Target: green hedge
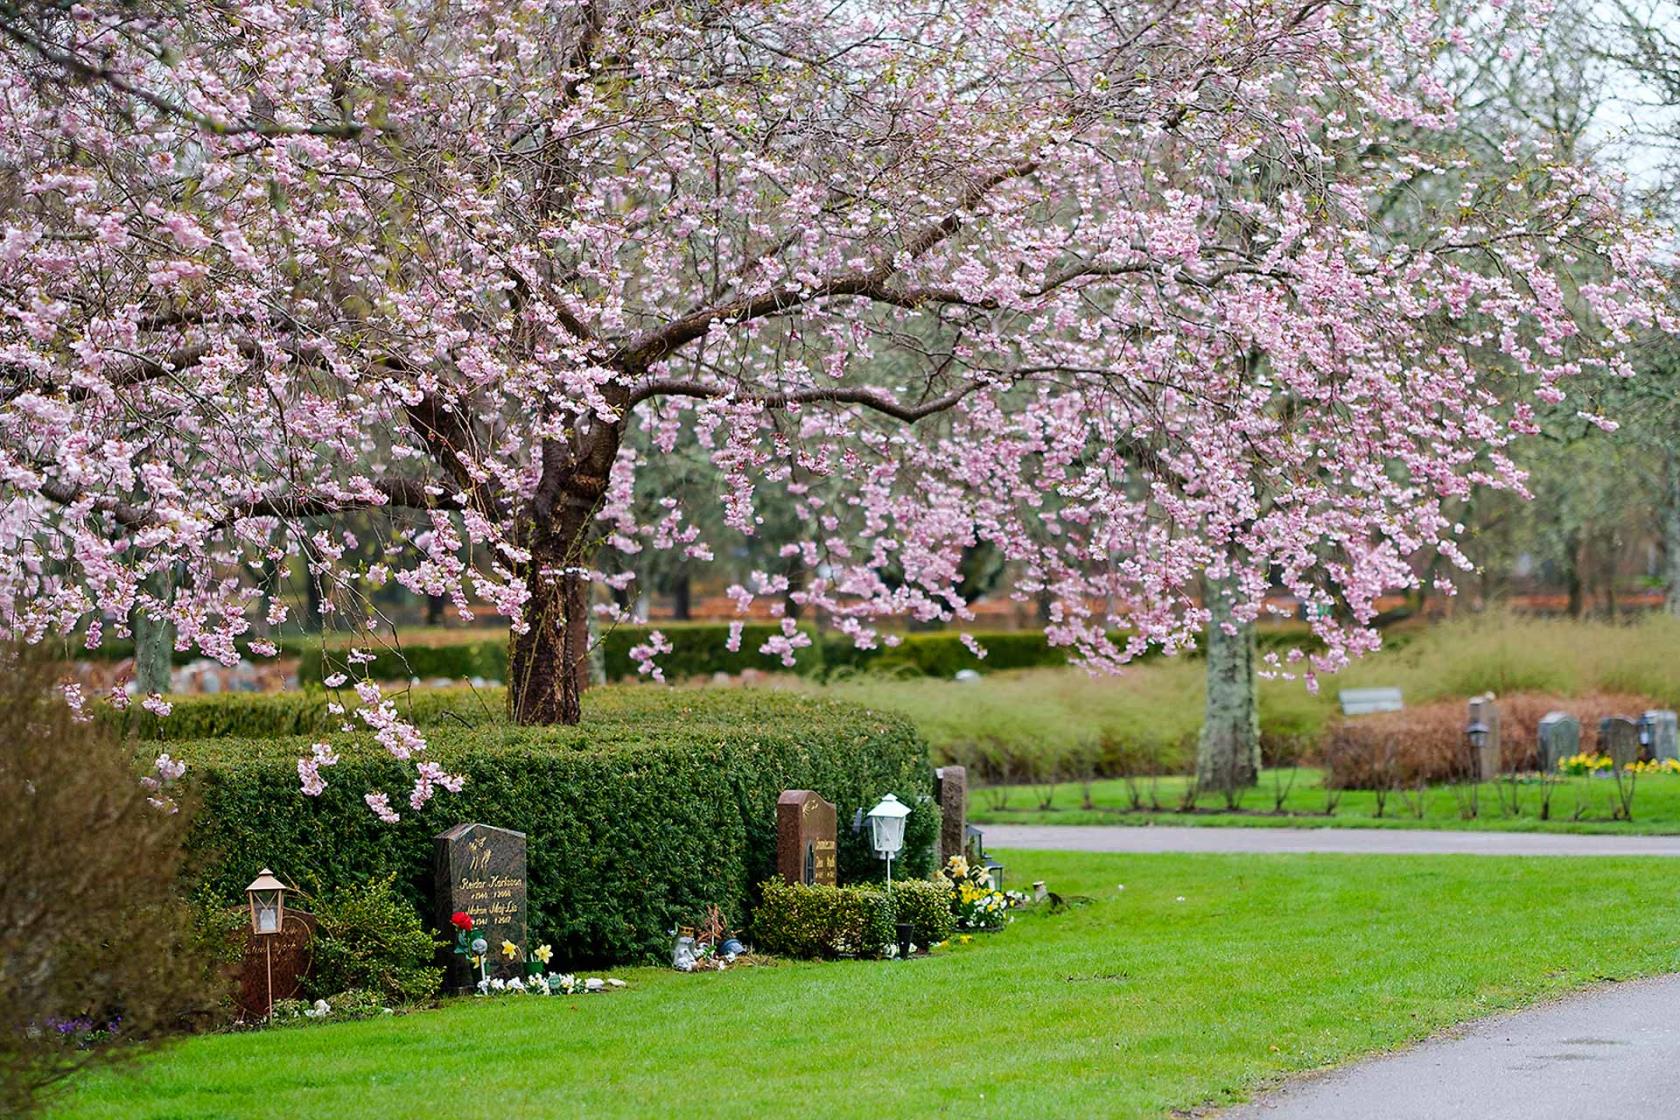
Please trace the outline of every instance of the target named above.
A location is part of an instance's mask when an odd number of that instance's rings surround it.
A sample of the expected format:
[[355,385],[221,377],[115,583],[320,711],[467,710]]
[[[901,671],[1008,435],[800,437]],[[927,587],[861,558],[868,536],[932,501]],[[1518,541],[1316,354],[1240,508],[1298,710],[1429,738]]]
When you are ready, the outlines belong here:
[[296,647],[300,659],[298,672],[300,686],[320,685],[326,677],[340,673],[352,678],[365,676],[384,681],[405,681],[415,678],[425,681],[441,678],[459,682],[478,677],[488,681],[506,681],[508,665],[508,643],[504,637],[437,644],[413,645],[372,650],[376,655],[372,662],[352,668],[345,659],[348,649],[331,646],[324,648],[319,641]]
[[639,676],[637,663],[629,656],[631,649],[646,642],[651,631],[658,630],[673,648],[655,659],[667,679],[673,681],[720,672],[737,674],[748,668],[764,671],[792,671],[806,676],[822,672],[824,647],[813,627],[804,624],[799,629],[813,644],[797,651],[796,667],[786,670],[779,657],[758,652],[768,638],[782,634],[780,624],[745,623],[737,652],[727,650],[730,624],[678,622],[640,625],[617,625],[604,632],[601,638],[606,677],[611,681],[634,680]]
[[861,651],[845,636],[830,636],[824,639],[824,661],[829,672],[841,668],[949,678],[964,668],[982,672],[1029,668],[1066,666],[1070,656],[1069,650],[1051,647],[1042,631],[1019,631],[969,632],[988,654],[984,659],[976,657],[963,643],[959,631],[904,633],[898,645]]
[[804,959],[875,958],[883,956],[896,937],[894,905],[884,890],[868,886],[834,887],[823,885],[789,885],[778,879],[762,883],[762,901],[753,919],[753,946],[772,955]]
[[[884,868],[850,824],[856,811],[891,791],[914,807],[907,825],[906,858],[894,862],[895,876],[928,874],[938,823],[925,745],[908,722],[894,715],[836,702],[753,691],[697,692],[607,687],[586,693],[584,722],[577,728],[518,728],[496,721],[469,729],[434,711],[428,755],[468,779],[461,794],[442,793],[418,814],[406,806],[406,772],[364,737],[333,736],[343,762],[323,772],[330,785],[318,799],[300,795],[295,760],[308,750],[308,737],[191,740],[170,743],[171,753],[188,763],[187,798],[199,801],[190,840],[207,887],[235,902],[256,870],[265,865],[296,880],[311,876],[327,890],[395,873],[398,887],[430,921],[433,836],[465,820],[525,831],[529,838],[529,920],[532,937],[552,943],[568,967],[668,956],[671,926],[697,921],[712,902],[738,923],[750,914],[754,886],[774,874],[776,799],[784,788],[815,788],[839,807],[839,877],[853,883],[880,878]],[[361,799],[372,789],[386,790],[403,815],[396,825],[380,824]],[[217,706],[262,705],[266,697],[222,697]],[[227,722],[250,726],[258,718],[222,713]]]
[[[359,729],[363,724],[352,715],[361,702],[352,690],[344,689],[330,694],[320,688],[276,693],[227,693],[172,696],[170,715],[160,719],[133,703],[122,713],[103,706],[97,709],[98,718],[122,735],[149,741],[336,735],[347,718]],[[419,727],[469,730],[500,723],[506,710],[505,689],[499,687],[471,688],[466,686],[446,689],[408,688],[388,693],[401,714]],[[336,715],[328,710],[333,701],[345,706],[346,714]]]

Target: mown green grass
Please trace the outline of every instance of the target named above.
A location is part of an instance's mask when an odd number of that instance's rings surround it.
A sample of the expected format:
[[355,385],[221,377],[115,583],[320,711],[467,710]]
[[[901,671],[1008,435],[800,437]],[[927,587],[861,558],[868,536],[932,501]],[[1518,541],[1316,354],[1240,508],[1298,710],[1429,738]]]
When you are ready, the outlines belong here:
[[[1193,802],[1187,802],[1189,779],[1183,776],[1140,777],[1129,784],[1122,779],[984,787],[970,792],[970,817],[974,823],[1053,825],[1189,825],[1247,827],[1358,827],[1651,834],[1680,834],[1680,775],[1640,775],[1631,786],[1631,820],[1614,819],[1622,800],[1611,777],[1559,777],[1551,783],[1548,819],[1540,817],[1546,787],[1537,776],[1522,777],[1516,782],[1484,782],[1475,788],[1475,817],[1469,816],[1472,790],[1468,784],[1389,792],[1379,817],[1377,793],[1369,790],[1330,791],[1322,786],[1322,770],[1304,768],[1264,771],[1258,785],[1240,792],[1233,812],[1223,794],[1198,792]],[[1134,790],[1144,808],[1134,808]]]
[[1419,1039],[1447,1025],[1601,979],[1622,979],[1680,968],[1679,886],[1667,866],[1624,860],[1307,856],[1105,855],[1007,852],[1011,872],[1094,902],[1058,915],[1030,913],[1006,931],[916,962],[793,964],[708,975],[630,969],[631,989],[606,997],[455,1002],[445,1009],[372,1022],[198,1038],[151,1059],[135,1073],[93,1076],[78,1084],[56,1114],[62,1120],[445,1116],[726,1117],[1145,1117],[1243,1098],[1272,1080]]

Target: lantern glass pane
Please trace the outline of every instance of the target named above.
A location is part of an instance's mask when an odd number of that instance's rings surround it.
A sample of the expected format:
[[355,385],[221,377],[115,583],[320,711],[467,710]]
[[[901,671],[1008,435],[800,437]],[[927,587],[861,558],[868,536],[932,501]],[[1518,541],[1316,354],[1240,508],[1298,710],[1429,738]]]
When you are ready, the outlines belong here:
[[277,900],[271,897],[259,898],[257,913],[257,933],[273,933],[278,932],[279,924]]

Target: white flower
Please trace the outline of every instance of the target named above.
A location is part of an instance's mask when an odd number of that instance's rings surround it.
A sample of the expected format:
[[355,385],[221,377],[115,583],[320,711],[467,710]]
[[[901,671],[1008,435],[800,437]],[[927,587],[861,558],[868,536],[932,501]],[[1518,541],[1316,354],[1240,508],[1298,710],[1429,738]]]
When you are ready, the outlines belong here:
[[615,978],[608,978],[606,982],[608,985],[617,988],[622,988],[627,986],[625,981]]
[[516,977],[507,982],[506,986],[508,990],[522,993],[526,990],[524,984],[520,978]]
[[482,979],[477,982],[476,987],[481,995],[487,993],[489,983],[488,979]]
[[490,987],[496,991],[501,991],[505,990],[507,986],[505,981],[498,977],[490,979]]
[[599,978],[590,978],[585,981],[585,989],[592,992],[600,990],[604,985],[604,981]]

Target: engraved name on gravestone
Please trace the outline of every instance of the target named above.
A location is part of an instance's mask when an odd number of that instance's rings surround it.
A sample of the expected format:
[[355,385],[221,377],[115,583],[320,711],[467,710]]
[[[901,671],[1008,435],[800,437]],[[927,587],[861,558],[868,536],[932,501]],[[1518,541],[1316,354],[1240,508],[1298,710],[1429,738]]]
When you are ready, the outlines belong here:
[[251,931],[249,920],[245,921],[243,930],[244,952],[240,963],[238,1005],[245,1019],[260,1019],[268,1014],[269,979],[272,975],[273,999],[277,1001],[296,997],[311,965],[316,920],[313,914],[287,906],[279,933],[259,935]]
[[1492,693],[1473,697],[1469,702],[1468,715],[1470,724],[1481,723],[1488,729],[1485,741],[1479,749],[1473,748],[1473,776],[1478,780],[1494,780],[1499,776],[1501,765],[1501,751],[1498,706]]
[[966,769],[961,766],[944,766],[935,771],[936,800],[941,811],[941,822],[938,857],[941,866],[952,857],[963,853],[966,822]]
[[1544,773],[1556,774],[1560,761],[1579,753],[1580,747],[1580,724],[1577,718],[1567,712],[1553,711],[1542,718],[1538,727],[1538,762]]
[[777,802],[777,872],[789,884],[837,886],[837,812],[835,806],[811,790],[784,790]]
[[1657,761],[1680,760],[1680,731],[1677,727],[1677,713],[1671,710],[1649,710],[1644,713],[1641,721],[1645,731],[1645,746],[1650,758]]
[[1611,716],[1600,719],[1598,733],[1598,751],[1609,756],[1617,770],[1639,759],[1640,747],[1638,728],[1634,721],[1625,717]]
[[[438,929],[452,938],[451,916],[462,911],[473,917],[473,937],[482,936],[487,945],[488,976],[524,974],[523,956],[528,950],[526,938],[527,898],[527,841],[524,833],[476,823],[462,823],[435,837],[435,885]],[[465,956],[448,952],[446,986],[455,992],[473,986],[479,976]],[[521,956],[511,963],[501,950],[505,940],[517,946]]]

